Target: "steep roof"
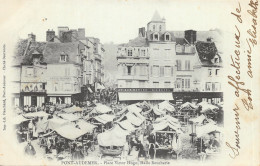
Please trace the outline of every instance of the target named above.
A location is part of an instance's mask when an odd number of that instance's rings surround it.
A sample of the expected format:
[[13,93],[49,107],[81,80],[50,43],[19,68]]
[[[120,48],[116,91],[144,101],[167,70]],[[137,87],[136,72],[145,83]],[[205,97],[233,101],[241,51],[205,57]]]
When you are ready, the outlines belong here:
[[[211,67],[216,66],[214,67],[220,66],[218,67],[222,66],[222,60],[218,53],[218,51],[214,42],[197,41],[195,45],[198,55],[200,61],[202,65],[203,66],[207,67]],[[219,63],[213,63],[212,61],[213,59],[216,55],[219,56]]]
[[157,22],[162,21],[162,20],[158,12],[159,11],[155,11],[154,15],[153,16],[151,21],[153,21]]
[[146,38],[144,37],[138,37],[132,40],[128,40],[130,41],[127,43],[121,44],[118,46],[127,47],[148,47],[148,43]]
[[56,43],[51,42],[47,43],[46,47],[43,52],[44,62],[49,63],[47,64],[59,63],[60,61],[60,55],[63,54],[67,55],[68,57],[67,62],[62,62],[65,63],[77,63],[78,48],[79,42],[75,42],[61,43]]
[[176,46],[178,44],[182,45],[187,44],[189,44],[187,40],[184,38],[176,38]]
[[156,32],[148,31],[147,33],[147,37],[148,41],[153,41],[152,38],[152,37],[154,33],[158,33],[159,35],[159,41],[165,41],[164,38],[164,34],[167,32],[171,35],[171,42],[175,42],[176,40],[175,36],[173,31],[169,31],[160,32]]

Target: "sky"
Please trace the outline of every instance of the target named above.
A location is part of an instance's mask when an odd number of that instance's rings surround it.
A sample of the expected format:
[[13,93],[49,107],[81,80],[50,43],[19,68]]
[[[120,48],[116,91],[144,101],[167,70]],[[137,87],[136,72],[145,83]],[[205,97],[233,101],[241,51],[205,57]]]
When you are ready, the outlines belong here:
[[[226,25],[221,24],[220,15],[228,14],[212,6],[224,6],[224,4],[221,0],[217,2],[207,1],[207,3],[203,3],[200,1],[189,1],[189,3],[184,1],[156,0],[95,0],[97,1],[89,0],[71,0],[55,1],[47,0],[43,1],[33,0],[35,1],[28,0],[23,3],[11,4],[6,4],[6,8],[3,12],[9,16],[5,17],[2,17],[0,21],[0,26],[1,26],[8,30],[13,29],[12,37],[26,38],[29,33],[35,33],[37,41],[45,41],[47,29],[52,29],[57,32],[57,26],[68,26],[70,29],[85,28],[86,36],[96,37],[100,39],[102,43],[108,43],[112,42],[116,44],[128,42],[128,41],[138,36],[138,28],[142,27],[146,27],[147,23],[151,20],[154,13],[157,10],[161,17],[166,17],[166,30],[185,30],[189,29],[200,30],[206,30],[224,27]],[[10,6],[9,10],[7,6]]]

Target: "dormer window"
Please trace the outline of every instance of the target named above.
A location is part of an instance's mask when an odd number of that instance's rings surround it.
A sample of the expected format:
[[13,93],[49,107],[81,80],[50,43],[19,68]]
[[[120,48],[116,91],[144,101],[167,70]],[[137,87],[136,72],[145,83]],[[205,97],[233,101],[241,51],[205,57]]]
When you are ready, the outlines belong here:
[[170,37],[171,37],[169,33],[167,31],[164,35],[164,40],[166,41],[170,41]]
[[159,33],[154,33],[153,36],[154,41],[159,41]]
[[215,58],[214,59],[214,63],[219,63],[219,58],[217,57]]
[[60,56],[60,62],[66,62],[67,60],[67,55],[64,53],[63,52]]

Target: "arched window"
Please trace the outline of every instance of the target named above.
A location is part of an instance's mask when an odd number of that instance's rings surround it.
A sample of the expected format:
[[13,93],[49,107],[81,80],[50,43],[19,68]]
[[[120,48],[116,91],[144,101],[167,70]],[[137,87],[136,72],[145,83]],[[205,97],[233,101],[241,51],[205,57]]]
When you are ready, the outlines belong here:
[[155,41],[159,41],[159,33],[154,33],[153,36],[153,40]]
[[171,39],[171,37],[169,33],[167,31],[164,36],[165,41],[170,41]]

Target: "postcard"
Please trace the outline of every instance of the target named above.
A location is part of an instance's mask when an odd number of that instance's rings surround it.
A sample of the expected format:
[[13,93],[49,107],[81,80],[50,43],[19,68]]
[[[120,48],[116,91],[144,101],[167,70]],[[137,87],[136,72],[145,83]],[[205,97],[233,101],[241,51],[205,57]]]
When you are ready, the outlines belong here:
[[259,124],[260,60],[258,54],[260,53],[258,0],[195,0],[191,1],[163,0],[68,0],[64,1],[60,0],[14,0],[1,2],[0,28],[1,32],[0,45],[0,97],[0,165],[71,165],[136,166],[159,165],[168,166],[172,165],[239,166],[256,166],[260,164]]

